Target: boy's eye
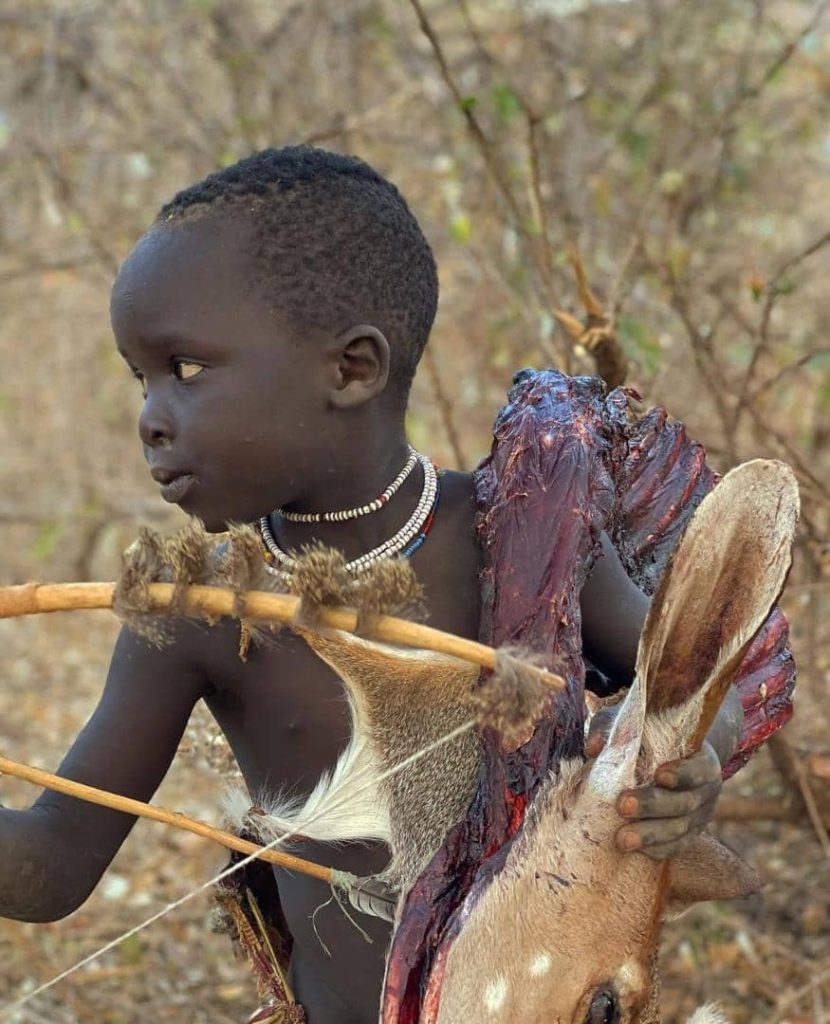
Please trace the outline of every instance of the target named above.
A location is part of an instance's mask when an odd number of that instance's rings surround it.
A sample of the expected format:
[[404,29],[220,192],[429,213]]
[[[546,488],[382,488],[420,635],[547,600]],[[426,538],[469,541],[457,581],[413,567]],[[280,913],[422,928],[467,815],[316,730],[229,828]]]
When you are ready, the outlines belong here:
[[194,377],[203,371],[205,367],[201,364],[182,360],[175,360],[173,364],[173,371],[176,378],[184,381]]
[[133,371],[133,375],[139,383],[141,388],[142,395],[145,399],[147,396],[147,385],[145,377],[137,371]]

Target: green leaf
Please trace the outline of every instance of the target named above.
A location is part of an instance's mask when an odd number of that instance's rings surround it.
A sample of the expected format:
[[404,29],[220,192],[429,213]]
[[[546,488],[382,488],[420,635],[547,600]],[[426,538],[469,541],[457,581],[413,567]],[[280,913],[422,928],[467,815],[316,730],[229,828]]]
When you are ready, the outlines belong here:
[[623,133],[621,141],[623,145],[634,158],[643,161],[648,157],[652,147],[652,138],[649,134],[632,127],[630,127]]
[[688,247],[679,242],[672,245],[668,254],[668,262],[672,275],[675,280],[681,279],[685,273],[688,266],[690,253]]
[[432,442],[429,425],[422,416],[414,412],[411,409],[406,412],[405,421],[406,436],[410,438],[410,442],[418,449],[429,449]]
[[507,83],[497,83],[493,86],[492,94],[496,112],[500,119],[506,122],[511,120],[517,116],[521,111],[521,103],[513,89]]
[[144,952],[143,943],[141,937],[137,935],[132,935],[122,941],[119,946],[119,954],[122,965],[127,966],[136,966],[142,963],[144,958]]
[[643,322],[631,316],[624,316],[619,320],[618,333],[619,339],[626,354],[639,363],[649,372],[653,372],[658,368],[662,353],[659,342]]
[[51,521],[41,525],[37,537],[32,546],[31,551],[32,555],[36,560],[45,561],[53,554],[64,531],[64,524],[60,521]]
[[777,282],[775,289],[777,294],[783,296],[789,295],[796,291],[799,285],[798,281],[793,278],[787,277],[785,276]]
[[469,215],[463,212],[459,212],[450,220],[450,234],[456,241],[463,244],[469,241],[472,231],[472,223]]
[[729,193],[739,193],[745,191],[749,186],[751,182],[750,168],[742,163],[735,161],[729,161],[726,165],[724,172],[724,190]]
[[462,112],[467,112],[472,111],[476,104],[477,99],[474,95],[471,95],[464,97],[459,101],[459,106]]
[[659,186],[660,190],[664,195],[671,196],[676,195],[683,188],[686,179],[684,173],[677,169],[669,169],[662,174],[659,180]]

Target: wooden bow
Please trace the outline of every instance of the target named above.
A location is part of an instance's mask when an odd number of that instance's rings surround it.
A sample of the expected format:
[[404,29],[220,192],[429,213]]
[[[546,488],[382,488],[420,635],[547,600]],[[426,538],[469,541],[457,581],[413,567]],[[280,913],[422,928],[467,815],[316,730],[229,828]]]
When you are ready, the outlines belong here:
[[[210,839],[228,848],[319,879],[331,885],[337,882],[339,874],[328,867],[246,841],[232,834],[181,814],[76,782],[12,760],[0,755],[0,772],[85,801],[129,814],[154,820]],[[65,610],[111,609],[116,583],[93,583],[40,584],[32,583],[0,588],[0,619]],[[493,648],[449,633],[391,616],[378,616],[372,623],[372,639],[396,645],[427,649],[464,660],[491,670],[495,669],[497,652]],[[207,586],[189,586],[182,594],[173,584],[155,583],[147,585],[151,610],[160,612],[171,607],[175,592],[181,615],[236,616],[239,603],[230,589]],[[296,622],[302,600],[296,596],[252,591],[244,595],[242,615],[248,619],[270,620],[289,624]],[[358,626],[358,613],[353,609],[342,607],[326,607],[315,614],[320,627],[355,632]],[[527,670],[552,690],[562,690],[566,683],[561,677],[537,666],[522,663]]]

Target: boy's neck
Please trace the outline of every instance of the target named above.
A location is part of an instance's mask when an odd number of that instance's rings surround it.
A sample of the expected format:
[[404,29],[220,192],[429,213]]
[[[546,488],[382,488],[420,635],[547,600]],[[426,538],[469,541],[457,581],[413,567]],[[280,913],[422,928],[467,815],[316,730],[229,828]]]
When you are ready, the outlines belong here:
[[[331,512],[359,507],[377,498],[392,482],[406,463],[409,453],[404,431],[401,427],[398,438],[392,439],[375,435],[356,451],[352,460],[333,461],[325,481],[303,496],[302,501],[290,506],[289,510],[299,512]],[[293,548],[316,541],[341,549],[349,559],[359,556],[389,538],[409,519],[417,504],[424,486],[423,470],[417,465],[383,509],[345,522],[298,523],[277,519],[273,524],[278,542],[284,547]]]

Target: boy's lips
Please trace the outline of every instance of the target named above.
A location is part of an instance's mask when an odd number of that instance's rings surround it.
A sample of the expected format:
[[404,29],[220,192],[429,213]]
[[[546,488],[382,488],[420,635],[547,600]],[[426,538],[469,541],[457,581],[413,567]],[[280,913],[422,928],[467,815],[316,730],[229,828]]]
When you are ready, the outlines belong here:
[[159,468],[153,468],[150,473],[154,480],[160,484],[160,492],[163,499],[171,503],[179,503],[184,499],[194,483],[195,479],[192,473],[185,471],[166,470]]

